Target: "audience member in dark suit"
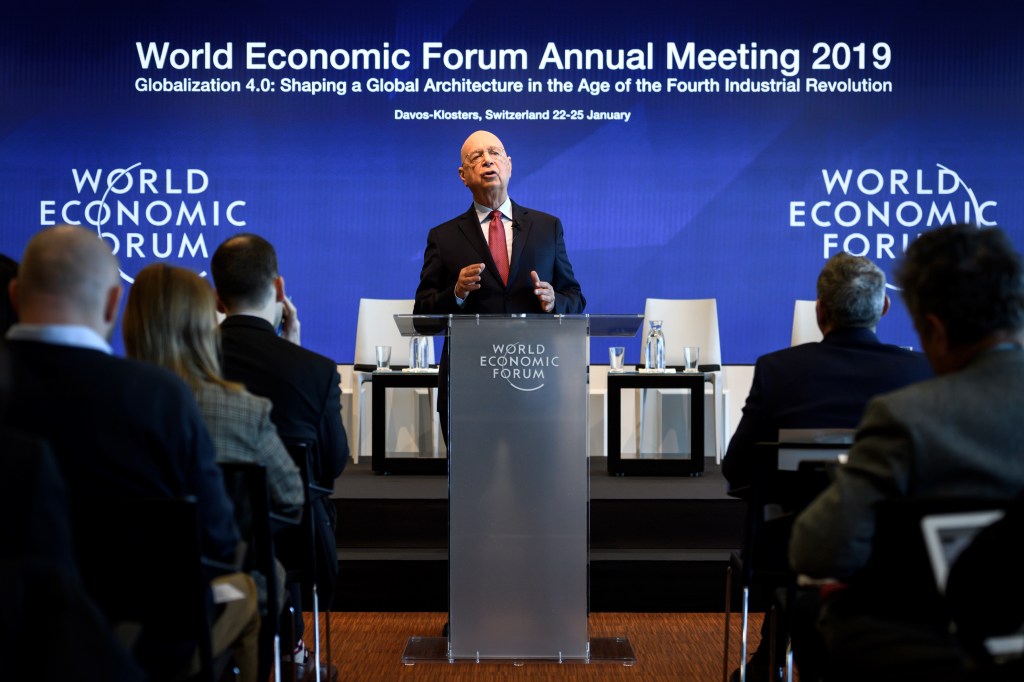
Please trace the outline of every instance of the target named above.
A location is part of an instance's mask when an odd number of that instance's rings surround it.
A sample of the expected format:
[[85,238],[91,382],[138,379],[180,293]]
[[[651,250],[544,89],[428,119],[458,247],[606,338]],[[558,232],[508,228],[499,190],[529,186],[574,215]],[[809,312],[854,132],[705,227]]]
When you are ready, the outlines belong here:
[[914,586],[862,579],[874,543],[877,505],[887,500],[912,499],[1013,498],[1024,490],[1024,402],[1020,399],[1024,376],[1024,265],[1006,235],[998,229],[959,225],[927,231],[911,244],[896,275],[924,351],[937,377],[872,399],[860,425],[846,464],[836,469],[832,484],[796,518],[790,548],[792,568],[813,578],[843,580],[848,586],[831,592],[823,605],[818,628],[826,644],[828,680],[939,680],[961,669],[966,660],[949,635],[947,621],[900,602]]
[[856,428],[869,398],[933,376],[923,354],[881,342],[876,334],[877,325],[888,310],[890,302],[885,292],[885,274],[867,258],[838,253],[828,261],[818,277],[816,310],[818,326],[824,336],[821,342],[803,344],[764,355],[757,360],[751,388],[741,418],[722,463],[722,471],[732,488],[749,484],[766,472],[767,463],[757,460],[756,443],[777,441],[780,428]]
[[116,640],[110,625],[87,595],[81,584],[74,558],[65,487],[49,448],[44,442],[5,428],[0,428],[0,452],[4,475],[0,480],[0,572],[0,599],[4,605],[0,612],[0,659],[13,679],[107,680],[125,682],[145,679],[144,673]]
[[278,514],[296,519],[300,516],[305,494],[299,471],[282,443],[270,418],[271,404],[269,400],[251,394],[240,384],[226,381],[221,375],[215,297],[210,284],[190,270],[161,263],[154,263],[142,269],[137,275],[129,293],[122,324],[126,351],[130,357],[160,365],[176,373],[194,392],[202,415],[215,447],[217,461],[223,463],[237,462],[261,464],[266,467],[271,509]]
[[[554,216],[520,206],[509,199],[507,189],[513,162],[498,137],[486,131],[476,131],[466,140],[461,149],[459,176],[473,196],[473,204],[467,212],[430,230],[414,306],[415,314],[515,314],[528,313],[577,314],[583,312],[586,303],[567,256],[561,222]],[[447,442],[447,381],[441,380],[437,403],[443,431]],[[447,343],[442,355],[441,377],[447,378]]]
[[[235,560],[239,537],[212,445],[194,399],[184,383],[165,369],[112,356],[108,340],[114,326],[121,294],[117,260],[95,232],[80,227],[60,226],[40,231],[29,243],[9,292],[21,319],[6,335],[12,373],[9,406],[3,422],[49,442],[68,488],[72,520],[92,502],[109,499],[195,496],[197,500],[203,550],[213,560]],[[247,576],[239,575],[238,585],[247,595],[214,623],[215,636],[237,644],[255,644],[255,633],[250,626],[256,615],[255,587]],[[76,535],[76,545],[88,546],[91,540]],[[86,554],[77,561],[100,560]]]
[[[227,316],[221,325],[224,375],[228,380],[242,382],[251,393],[268,398],[273,404],[271,418],[284,442],[303,440],[316,443],[318,456],[314,473],[320,485],[331,488],[344,469],[349,454],[346,434],[341,420],[340,379],[335,361],[300,346],[300,326],[296,309],[286,295],[284,279],[279,273],[276,254],[271,244],[257,235],[241,234],[229,238],[216,249],[211,266],[219,307]],[[318,533],[318,587],[321,598],[329,605],[337,578],[335,512],[330,500],[322,499],[312,507]],[[275,331],[280,324],[281,336]]]
[[[924,355],[881,342],[876,334],[877,325],[890,306],[884,273],[868,259],[839,252],[828,261],[817,278],[816,314],[823,341],[787,348],[764,355],[756,361],[752,385],[740,421],[721,466],[732,490],[768,481],[776,464],[756,443],[777,441],[780,428],[855,428],[870,397],[933,376]],[[763,527],[759,555],[777,555],[776,564],[784,569],[791,517],[783,517]],[[747,680],[767,680],[769,663],[769,619],[765,617],[759,648],[747,666]],[[791,512],[803,502],[794,500]],[[778,651],[775,659],[780,662],[784,652]],[[738,670],[732,676],[739,679]]]

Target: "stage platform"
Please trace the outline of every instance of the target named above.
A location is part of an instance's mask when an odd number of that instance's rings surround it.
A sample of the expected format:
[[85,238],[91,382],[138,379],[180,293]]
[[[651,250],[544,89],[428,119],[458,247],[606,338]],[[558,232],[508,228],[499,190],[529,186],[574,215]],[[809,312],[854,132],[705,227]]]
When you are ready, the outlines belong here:
[[[741,545],[745,503],[725,495],[726,483],[714,461],[708,461],[703,477],[609,476],[606,458],[591,458],[590,481],[590,596],[591,612],[722,612],[728,553]],[[448,537],[447,476],[381,475],[372,473],[368,461],[349,465],[336,483],[333,501],[338,513],[337,540],[340,576],[333,607],[343,611],[446,611],[448,607],[447,541]]]

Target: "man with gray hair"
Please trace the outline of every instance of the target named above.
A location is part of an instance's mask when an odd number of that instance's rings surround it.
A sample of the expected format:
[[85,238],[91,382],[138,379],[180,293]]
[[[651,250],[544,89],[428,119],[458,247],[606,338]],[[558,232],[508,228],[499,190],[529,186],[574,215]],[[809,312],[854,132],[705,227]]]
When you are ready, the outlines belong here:
[[931,373],[923,354],[880,342],[876,334],[877,323],[888,310],[890,301],[885,292],[885,274],[867,258],[838,253],[827,262],[817,280],[816,318],[823,337],[821,342],[804,344],[767,354],[757,360],[752,384],[741,419],[722,464],[723,473],[732,488],[748,485],[766,473],[766,463],[758,460],[755,443],[776,441],[781,428],[856,428],[869,398],[930,377]]
[[[816,317],[823,341],[795,346],[766,354],[756,361],[752,385],[740,421],[721,466],[732,491],[755,484],[768,485],[777,463],[756,447],[757,443],[778,441],[780,428],[856,428],[871,397],[932,376],[923,354],[880,342],[875,331],[880,318],[888,311],[890,301],[885,292],[885,274],[867,258],[838,253],[826,263],[817,280]],[[785,554],[790,524],[788,518],[762,533],[762,565],[777,565],[786,571]],[[760,646],[747,665],[746,680],[769,680],[769,618],[765,618]],[[736,670],[732,678],[740,679]],[[781,650],[775,660],[781,660]]]
[[[843,587],[832,586],[816,623],[827,658],[827,680],[900,680],[994,679],[978,675],[966,677],[971,662],[950,635],[950,623],[941,608],[929,608],[919,592],[931,575],[899,574],[880,568],[885,555],[874,545],[880,528],[879,508],[908,501],[1004,501],[1024,493],[1024,400],[1024,261],[1003,229],[955,225],[927,231],[911,244],[896,275],[923,349],[936,377],[874,398],[867,406],[845,465],[836,469],[831,484],[795,520],[788,557],[794,570],[813,578],[840,581]],[[884,568],[905,564],[910,542],[921,542],[918,528],[898,530],[891,523],[886,529],[897,549]],[[1000,588],[995,585],[989,610],[1002,608]]]

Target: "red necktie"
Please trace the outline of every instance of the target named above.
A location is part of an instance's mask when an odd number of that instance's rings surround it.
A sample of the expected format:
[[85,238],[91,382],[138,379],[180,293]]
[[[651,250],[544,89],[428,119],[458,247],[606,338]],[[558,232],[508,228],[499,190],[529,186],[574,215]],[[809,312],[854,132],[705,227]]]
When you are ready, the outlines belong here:
[[491,220],[489,224],[489,246],[491,255],[496,265],[503,284],[507,285],[509,270],[508,256],[506,246],[505,229],[501,217],[500,211],[494,210],[491,215]]

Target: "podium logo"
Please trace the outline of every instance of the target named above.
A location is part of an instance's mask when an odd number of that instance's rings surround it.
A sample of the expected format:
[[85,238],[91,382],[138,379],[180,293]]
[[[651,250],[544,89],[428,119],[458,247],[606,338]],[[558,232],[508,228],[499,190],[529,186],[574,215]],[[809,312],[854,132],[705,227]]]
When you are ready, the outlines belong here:
[[72,196],[62,199],[45,199],[40,201],[40,226],[49,226],[61,223],[93,227],[101,239],[106,240],[119,258],[122,279],[131,284],[137,271],[152,261],[168,261],[194,270],[205,276],[204,264],[209,260],[209,241],[215,247],[221,238],[212,235],[208,238],[206,230],[223,226],[238,228],[246,226],[244,200],[211,199],[209,195],[210,177],[202,169],[150,168],[138,162],[122,168],[71,168]]
[[560,361],[559,356],[548,352],[544,344],[529,344],[518,342],[511,342],[503,344],[492,344],[492,354],[480,355],[480,367],[490,370],[492,380],[504,380],[513,388],[520,391],[531,392],[543,388],[545,379],[545,370],[559,366]]
[[826,260],[839,251],[870,258],[881,266],[900,258],[912,240],[927,229],[954,223],[967,223],[979,226],[991,226],[996,224],[991,214],[998,202],[982,200],[957,172],[943,164],[937,162],[934,168],[903,169],[851,168],[824,168],[820,170],[822,194],[817,198],[789,201],[789,227],[817,230],[821,235],[821,256]]

